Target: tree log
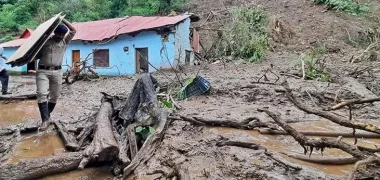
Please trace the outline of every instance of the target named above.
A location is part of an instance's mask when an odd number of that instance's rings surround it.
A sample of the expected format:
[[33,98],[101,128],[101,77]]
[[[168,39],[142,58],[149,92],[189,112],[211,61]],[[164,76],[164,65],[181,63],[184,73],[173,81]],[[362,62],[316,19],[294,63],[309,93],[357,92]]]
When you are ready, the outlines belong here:
[[138,152],[136,156],[128,166],[124,169],[123,178],[126,179],[134,169],[136,169],[139,165],[144,163],[148,161],[154,154],[154,153],[159,146],[162,140],[167,128],[170,123],[167,120],[167,112],[164,110],[162,110],[158,118],[160,120],[157,128],[156,129],[155,133],[146,140],[141,148]]
[[337,158],[315,157],[304,155],[295,154],[281,153],[289,157],[300,160],[304,161],[318,164],[333,165],[342,165],[353,164],[358,161],[358,159],[354,157],[339,157]]
[[78,167],[79,169],[83,169],[90,161],[112,161],[119,153],[118,143],[117,143],[112,130],[111,122],[111,118],[113,111],[111,102],[105,100],[102,104],[96,117],[96,125],[94,133],[94,138],[90,145],[84,150],[83,158]]
[[357,147],[341,141],[324,138],[318,139],[310,139],[298,132],[292,127],[282,121],[279,116],[272,112],[268,110],[264,109],[258,109],[259,112],[264,112],[270,117],[280,126],[287,132],[297,141],[302,145],[305,151],[305,155],[307,152],[307,150],[305,146],[310,146],[311,152],[310,150],[310,154],[314,148],[323,150],[325,148],[335,148],[340,149],[344,151],[361,160],[361,159],[365,159],[371,156],[374,156],[374,154],[369,152],[364,151],[360,151]]
[[47,157],[27,160],[23,160],[17,163],[7,164],[0,166],[0,180],[32,180],[59,173],[67,172],[73,170],[77,168],[82,158],[82,152],[69,152],[71,153],[66,153],[58,155]]
[[302,105],[296,99],[292,93],[289,86],[287,82],[286,81],[282,84],[286,91],[286,94],[289,100],[301,110],[309,114],[313,114],[327,119],[342,126],[343,126],[356,129],[364,130],[366,131],[380,134],[380,127],[376,125],[366,123],[352,122],[351,122],[340,117],[332,113],[320,110],[314,108],[310,108]]
[[126,131],[128,138],[129,143],[129,147],[131,154],[131,159],[134,159],[138,151],[137,138],[136,139],[135,128],[136,127],[135,124],[132,124],[127,127]]
[[0,100],[30,100],[37,99],[37,94],[33,93],[35,94],[16,95],[10,96],[1,96],[0,94]]
[[207,126],[228,127],[235,128],[237,129],[252,130],[256,128],[262,128],[264,127],[274,129],[278,129],[277,125],[274,124],[269,122],[261,122],[258,118],[254,117],[249,117],[245,119],[241,122],[239,122],[236,120],[212,120],[200,117],[188,117],[182,116],[178,117],[174,116],[170,116],[169,119],[176,120],[180,120],[187,121],[193,124],[203,126]]
[[68,131],[63,123],[59,120],[54,122],[56,128],[59,134],[63,140],[65,145],[66,149],[74,151],[78,151],[80,148],[80,147],[75,137]]
[[[354,136],[352,132],[337,132],[319,131],[297,131],[300,133],[306,136],[318,136],[337,137],[341,136],[344,137],[348,137],[353,138],[356,136],[356,138],[380,138],[380,134],[368,133],[355,133],[355,136]],[[263,129],[259,129],[259,132],[262,134],[277,135],[290,135],[285,131],[279,130]]]

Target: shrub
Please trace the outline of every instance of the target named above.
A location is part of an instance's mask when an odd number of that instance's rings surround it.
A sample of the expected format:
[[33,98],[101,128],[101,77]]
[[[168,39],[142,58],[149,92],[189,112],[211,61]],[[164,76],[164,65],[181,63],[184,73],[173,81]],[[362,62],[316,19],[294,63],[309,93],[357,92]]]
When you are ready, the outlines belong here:
[[337,11],[345,12],[354,15],[365,15],[369,13],[369,7],[366,5],[356,2],[353,0],[311,0],[314,2],[320,4],[324,4],[328,6],[328,7]]
[[241,58],[249,60],[251,62],[257,62],[261,60],[264,56],[268,48],[268,33],[267,28],[269,23],[267,14],[261,8],[254,6],[240,6],[232,8],[230,12],[232,19],[232,23],[228,25],[226,31],[221,34],[221,40],[217,45],[215,54],[221,56],[232,56],[236,58]]
[[299,60],[304,63],[304,67],[306,78],[313,79],[318,81],[327,82],[331,80],[331,76],[324,63],[320,61],[321,56],[326,53],[327,49],[325,46],[318,46],[314,48],[309,52],[301,55]]

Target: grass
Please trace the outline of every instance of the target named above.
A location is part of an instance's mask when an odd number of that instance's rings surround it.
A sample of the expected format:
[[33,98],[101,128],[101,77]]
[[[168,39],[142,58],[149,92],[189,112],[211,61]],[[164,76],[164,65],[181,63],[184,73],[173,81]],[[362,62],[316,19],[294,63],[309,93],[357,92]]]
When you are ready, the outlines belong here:
[[325,46],[316,46],[309,52],[301,55],[299,60],[304,63],[305,72],[306,78],[315,80],[323,82],[327,82],[331,81],[331,75],[330,73],[325,66],[324,64],[325,63],[320,61],[320,58],[326,53],[327,49]]
[[231,9],[230,14],[232,18],[231,24],[226,26],[226,29],[220,36],[221,41],[217,43],[215,55],[220,56],[231,56],[235,58],[235,59],[239,58],[247,60],[251,62],[257,62],[261,61],[265,54],[268,49],[268,25],[269,23],[268,16],[264,10],[256,6],[238,6]]
[[370,13],[370,8],[365,4],[359,3],[353,0],[311,0],[314,2],[319,4],[323,4],[328,6],[329,8],[337,11],[349,13],[349,14],[363,16],[368,15],[369,11]]

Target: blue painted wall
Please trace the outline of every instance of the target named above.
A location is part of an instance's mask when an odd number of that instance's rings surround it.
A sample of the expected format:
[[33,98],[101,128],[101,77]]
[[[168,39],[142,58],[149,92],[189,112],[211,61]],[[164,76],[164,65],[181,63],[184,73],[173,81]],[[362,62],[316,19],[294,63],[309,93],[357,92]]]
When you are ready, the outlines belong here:
[[[12,68],[9,64],[8,66],[5,62],[5,60],[2,60],[1,62],[4,67],[9,71],[24,72],[28,71],[27,70],[27,65],[26,65],[19,67],[14,67]],[[13,47],[11,48],[4,48],[4,56],[8,58],[10,58],[17,49],[19,47]]]
[[[87,44],[80,41],[75,41],[71,42],[66,51],[63,62],[63,70],[65,73],[68,67],[67,65],[72,66],[72,50],[80,50],[80,55],[81,59],[85,59],[94,49],[109,49],[109,67],[106,68],[102,67],[95,67],[95,71],[101,75],[132,75],[136,73],[136,66],[135,62],[136,52],[136,48],[148,48],[148,61],[156,68],[149,66],[149,71],[152,72],[156,71],[155,68],[160,69],[161,68],[170,68],[171,66],[175,66],[175,58],[177,61],[180,53],[181,55],[181,62],[184,62],[185,54],[185,50],[192,50],[189,39],[190,27],[190,19],[188,18],[176,26],[176,31],[170,33],[168,37],[168,41],[164,42],[161,35],[156,33],[155,31],[144,31],[134,36],[126,35],[122,35],[113,41],[103,45],[99,45],[95,42],[91,44]],[[5,48],[5,56],[9,57],[15,52],[16,48]],[[12,68],[8,67],[7,68],[14,71],[20,71],[27,72],[27,66],[25,65],[22,67],[16,67]],[[91,53],[88,63],[92,65],[93,63],[93,57]],[[124,47],[129,47],[129,53],[124,52]],[[181,48],[181,53],[176,52]]]
[[190,51],[191,53],[190,59],[190,63],[193,62],[194,56],[193,50],[191,44],[189,36],[190,36],[190,24],[191,22],[189,18],[185,20],[184,21],[184,22],[177,25],[175,33],[175,47],[174,51],[175,55],[175,65],[176,63],[176,66],[179,61],[180,65],[185,65],[186,51]]

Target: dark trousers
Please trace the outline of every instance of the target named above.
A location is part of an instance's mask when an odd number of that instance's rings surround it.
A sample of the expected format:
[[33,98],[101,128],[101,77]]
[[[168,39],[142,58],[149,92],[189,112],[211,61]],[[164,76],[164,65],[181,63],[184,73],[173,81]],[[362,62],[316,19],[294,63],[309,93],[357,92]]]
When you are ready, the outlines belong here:
[[7,92],[8,88],[8,85],[9,77],[8,73],[6,69],[3,69],[0,73],[0,79],[2,86],[2,88],[1,92]]

